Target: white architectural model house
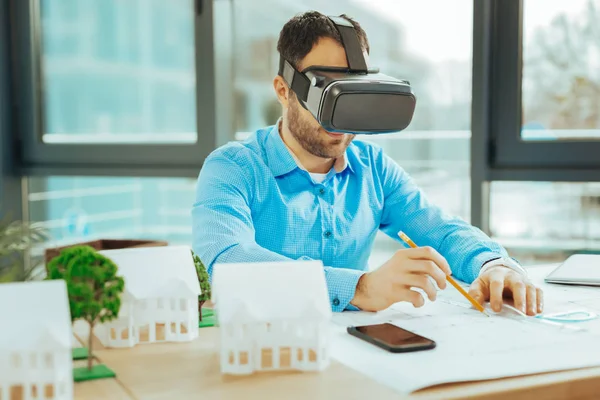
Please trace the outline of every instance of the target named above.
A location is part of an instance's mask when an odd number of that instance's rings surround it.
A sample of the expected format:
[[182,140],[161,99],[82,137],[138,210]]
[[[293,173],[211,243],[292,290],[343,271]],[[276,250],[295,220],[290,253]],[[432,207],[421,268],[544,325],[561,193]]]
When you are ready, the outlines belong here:
[[68,400],[73,398],[72,340],[71,319],[66,285],[63,280],[0,284],[0,399],[13,400],[39,399]]
[[167,246],[163,247],[133,248],[118,250],[105,250],[99,252],[113,261],[118,267],[118,274],[124,278],[125,286],[118,318],[99,326],[96,335],[105,347],[131,347],[139,343],[172,342],[183,342],[190,341],[198,337],[198,297],[201,292],[190,248],[183,246]]
[[256,371],[285,370],[320,371],[329,365],[329,323],[332,316],[322,262],[318,261],[290,261],[286,262],[219,264],[214,265],[212,293],[220,330],[220,358],[221,372],[225,374],[249,374]]

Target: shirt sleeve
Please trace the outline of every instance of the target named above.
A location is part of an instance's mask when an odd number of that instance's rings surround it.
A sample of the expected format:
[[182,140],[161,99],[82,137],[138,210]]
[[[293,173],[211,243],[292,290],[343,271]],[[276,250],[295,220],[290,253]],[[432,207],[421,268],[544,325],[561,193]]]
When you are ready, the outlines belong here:
[[484,263],[490,260],[508,256],[506,250],[496,242],[492,240],[482,231],[459,218],[448,215],[429,201],[410,176],[388,156],[381,152],[377,158],[384,198],[384,204],[380,229],[389,236],[399,241],[398,232],[403,231],[419,246],[429,246],[437,250],[448,262],[455,277],[465,282],[470,283],[476,279]]
[[[267,249],[256,243],[251,211],[253,179],[235,160],[223,155],[211,155],[206,160],[200,173],[196,188],[196,196],[192,211],[193,250],[206,266],[211,280],[214,263],[288,261],[292,259]],[[353,308],[350,303],[354,296],[358,280],[364,272],[348,269],[324,267],[331,308],[335,312]],[[297,259],[309,260],[309,257],[302,256]]]

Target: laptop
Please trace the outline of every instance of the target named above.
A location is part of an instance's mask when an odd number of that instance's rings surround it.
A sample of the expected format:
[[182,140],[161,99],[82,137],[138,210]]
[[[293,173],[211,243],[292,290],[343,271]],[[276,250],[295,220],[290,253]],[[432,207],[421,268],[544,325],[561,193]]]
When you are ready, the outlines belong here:
[[569,257],[559,266],[546,276],[545,282],[552,283],[579,285],[600,286],[600,255],[590,254],[576,254]]

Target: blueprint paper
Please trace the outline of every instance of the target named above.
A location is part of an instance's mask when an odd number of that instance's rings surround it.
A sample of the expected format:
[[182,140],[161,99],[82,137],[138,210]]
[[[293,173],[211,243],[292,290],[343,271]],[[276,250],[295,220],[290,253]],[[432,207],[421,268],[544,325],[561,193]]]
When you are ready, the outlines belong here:
[[[372,378],[401,392],[408,393],[430,386],[443,383],[490,379],[594,366],[600,366],[600,319],[575,325],[548,324],[534,318],[522,316],[508,309],[496,314],[487,308],[492,317],[488,317],[473,309],[457,291],[449,287],[444,291],[440,291],[435,302],[427,301],[424,307],[416,309],[410,304],[399,303],[380,313],[345,312],[334,316],[333,325],[332,356],[340,362]],[[345,331],[348,325],[372,324],[388,322],[436,341],[436,349],[409,353],[393,354],[352,336]],[[543,278],[552,268],[540,268],[530,273],[531,278],[545,290],[547,312],[600,308],[600,288],[582,288],[570,286],[566,291],[564,287],[540,283]]]

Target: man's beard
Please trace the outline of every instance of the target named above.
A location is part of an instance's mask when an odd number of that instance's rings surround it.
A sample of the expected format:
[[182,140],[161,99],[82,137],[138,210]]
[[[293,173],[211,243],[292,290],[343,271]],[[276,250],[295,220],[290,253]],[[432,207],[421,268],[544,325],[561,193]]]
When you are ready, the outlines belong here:
[[299,107],[302,107],[298,101],[291,102],[287,113],[288,125],[289,131],[299,144],[307,151],[313,155],[323,158],[337,158],[343,155],[344,152],[356,135],[352,134],[345,134],[338,139],[331,140],[322,128],[314,120],[310,121],[302,118],[299,111]]

